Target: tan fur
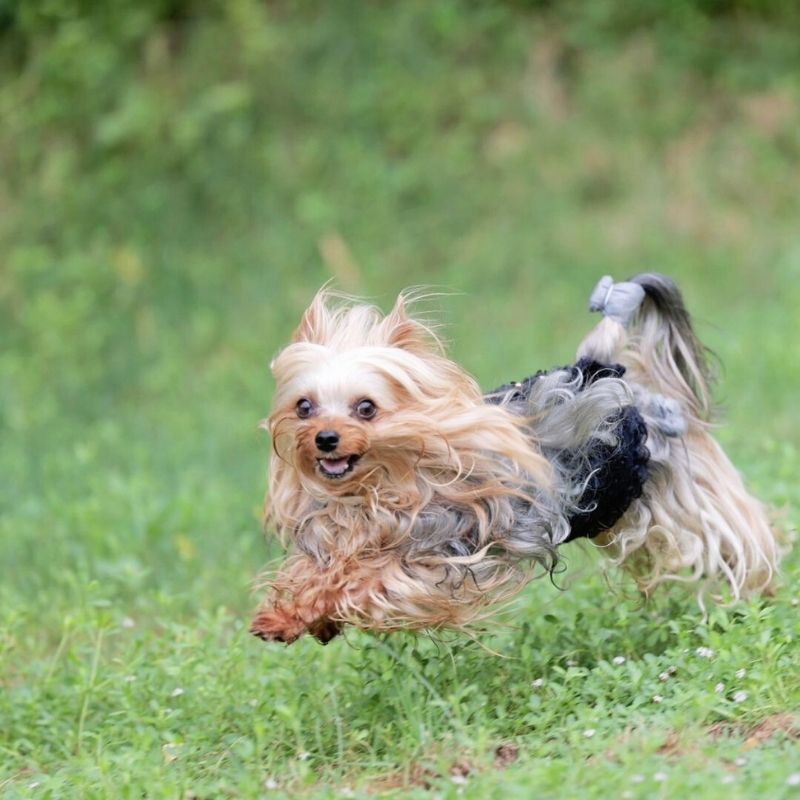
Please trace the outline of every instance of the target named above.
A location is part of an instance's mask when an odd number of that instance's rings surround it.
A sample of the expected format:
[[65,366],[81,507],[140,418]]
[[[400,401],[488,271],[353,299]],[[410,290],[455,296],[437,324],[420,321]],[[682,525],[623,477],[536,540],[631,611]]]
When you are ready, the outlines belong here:
[[[277,384],[276,409],[266,424],[273,438],[268,515],[285,545],[311,551],[282,570],[252,630],[268,639],[293,640],[295,627],[304,624],[309,631],[323,618],[374,628],[427,627],[464,624],[479,615],[483,606],[515,591],[520,583],[519,572],[481,552],[474,560],[481,562],[482,583],[463,579],[457,587],[449,577],[452,567],[463,573],[464,559],[433,556],[414,558],[403,552],[402,541],[411,535],[417,515],[434,500],[472,509],[479,524],[478,541],[489,546],[488,514],[532,483],[546,487],[551,479],[551,466],[526,437],[524,421],[500,408],[486,405],[476,382],[445,355],[432,329],[407,315],[403,296],[385,318],[376,309],[361,304],[331,308],[328,293],[320,292],[307,310],[292,343],[272,362]],[[316,431],[333,426],[342,434],[341,453],[361,457],[347,478],[333,484],[318,475],[313,440]],[[298,396],[327,395],[334,410],[311,420],[298,420],[293,410]],[[353,401],[367,395],[377,402],[379,411],[374,421],[360,422],[347,415],[343,398]]]

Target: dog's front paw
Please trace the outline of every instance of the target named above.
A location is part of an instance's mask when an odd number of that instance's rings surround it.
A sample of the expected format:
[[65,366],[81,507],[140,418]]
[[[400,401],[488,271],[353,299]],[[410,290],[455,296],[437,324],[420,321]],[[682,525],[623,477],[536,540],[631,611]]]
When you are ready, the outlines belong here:
[[307,625],[295,615],[279,609],[260,612],[253,621],[250,627],[250,633],[266,642],[280,642],[289,644],[295,641],[301,636],[308,631]]
[[310,626],[310,632],[320,643],[324,645],[328,643],[334,638],[340,634],[342,629],[342,624],[333,620],[327,619],[323,619]]

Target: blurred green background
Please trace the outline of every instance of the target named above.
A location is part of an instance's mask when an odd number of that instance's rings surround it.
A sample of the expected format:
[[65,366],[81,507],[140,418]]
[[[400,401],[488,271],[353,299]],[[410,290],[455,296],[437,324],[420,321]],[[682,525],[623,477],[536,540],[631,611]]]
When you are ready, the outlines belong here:
[[[743,0],[540,2],[340,2],[0,0],[0,652],[7,687],[28,684],[52,665],[74,636],[76,665],[91,630],[129,618],[151,628],[217,614],[240,631],[254,602],[250,581],[275,550],[264,543],[259,522],[269,444],[255,426],[270,410],[269,358],[286,340],[305,305],[324,280],[388,306],[400,288],[423,284],[446,293],[436,301],[455,355],[487,387],[569,360],[592,321],[584,308],[597,278],[658,269],[679,280],[702,335],[725,364],[719,391],[729,423],[719,434],[757,491],[779,507],[797,499],[796,397],[800,375],[800,12],[796,3]],[[18,737],[36,717],[11,704]]]

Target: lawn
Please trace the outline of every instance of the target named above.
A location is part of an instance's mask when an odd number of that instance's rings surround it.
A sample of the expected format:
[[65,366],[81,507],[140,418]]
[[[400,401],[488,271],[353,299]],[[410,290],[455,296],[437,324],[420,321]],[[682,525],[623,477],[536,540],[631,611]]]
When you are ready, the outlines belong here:
[[138,3],[10,3],[0,8],[0,795],[11,798],[487,797],[800,798],[800,556],[788,554],[777,596],[701,612],[691,591],[677,586],[645,603],[589,550],[568,546],[566,574],[531,584],[508,612],[474,637],[350,634],[329,644],[266,645],[247,634],[257,572],[281,553],[260,526],[270,441],[258,427],[270,404],[269,359],[286,340],[314,291],[326,280],[387,306],[403,286],[430,285],[454,355],[487,387],[569,360],[593,321],[584,308],[597,278],[657,268],[680,281],[701,335],[720,357],[721,439],[757,493],[779,510],[789,541],[798,521],[800,438],[795,420],[800,371],[800,63],[797,15],[767,3],[613,2],[261,3]]

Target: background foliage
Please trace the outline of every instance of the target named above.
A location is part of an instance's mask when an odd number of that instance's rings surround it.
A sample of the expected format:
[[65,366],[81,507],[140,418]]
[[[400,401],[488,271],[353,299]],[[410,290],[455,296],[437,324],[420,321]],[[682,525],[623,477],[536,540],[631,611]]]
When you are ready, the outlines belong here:
[[680,280],[703,335],[726,364],[719,391],[730,424],[719,432],[754,488],[796,524],[798,445],[794,408],[800,370],[800,250],[796,172],[800,155],[800,57],[796,3],[764,0],[436,2],[372,3],[1,0],[0,19],[0,788],[9,797],[197,797],[384,793],[546,796],[796,796],[796,715],[800,693],[794,555],[777,597],[702,616],[691,596],[678,590],[647,604],[608,589],[594,562],[570,553],[569,593],[543,583],[530,587],[505,625],[489,632],[479,642],[354,635],[329,646],[264,647],[246,636],[253,576],[276,551],[264,545],[258,522],[268,444],[255,428],[269,405],[268,359],[286,338],[315,289],[326,279],[387,304],[407,284],[428,284],[453,293],[438,300],[458,357],[487,387],[569,359],[590,322],[582,310],[597,277],[659,268]]

